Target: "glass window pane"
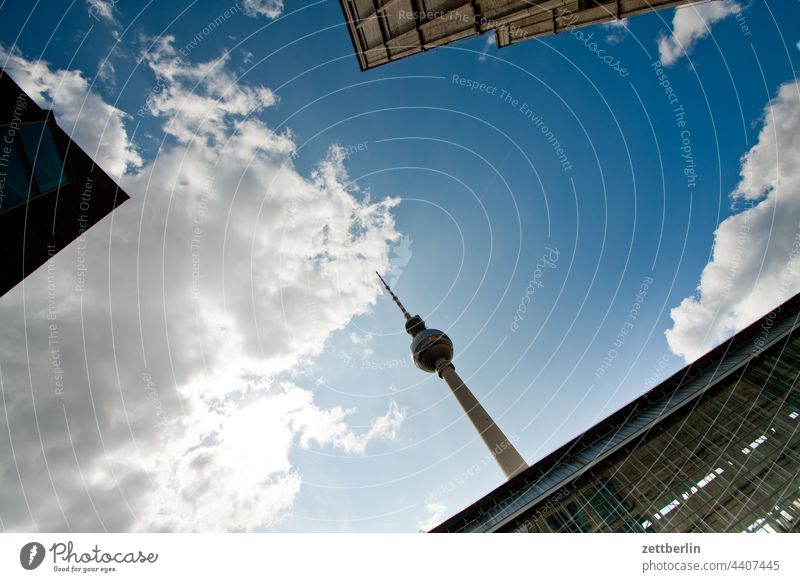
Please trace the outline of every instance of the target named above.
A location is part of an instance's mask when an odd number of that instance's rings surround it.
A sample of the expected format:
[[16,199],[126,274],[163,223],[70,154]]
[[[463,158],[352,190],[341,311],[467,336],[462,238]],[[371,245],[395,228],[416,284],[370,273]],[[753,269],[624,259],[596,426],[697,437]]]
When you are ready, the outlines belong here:
[[17,142],[14,138],[14,133],[9,126],[2,126],[0,130],[0,212],[4,211],[27,201],[29,197],[30,179],[17,149]]
[[20,132],[27,155],[34,168],[34,174],[39,190],[43,193],[54,189],[68,181],[64,173],[63,162],[59,153],[49,125],[43,122],[24,124],[20,126]]

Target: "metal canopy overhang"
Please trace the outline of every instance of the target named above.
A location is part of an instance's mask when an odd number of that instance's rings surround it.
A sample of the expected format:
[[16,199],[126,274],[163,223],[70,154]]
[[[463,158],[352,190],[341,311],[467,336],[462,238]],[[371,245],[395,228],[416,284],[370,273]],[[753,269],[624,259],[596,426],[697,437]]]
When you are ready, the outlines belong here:
[[361,70],[366,70],[473,35],[495,31],[498,48],[523,41],[597,23],[626,18],[637,14],[703,0],[340,0],[347,26]]

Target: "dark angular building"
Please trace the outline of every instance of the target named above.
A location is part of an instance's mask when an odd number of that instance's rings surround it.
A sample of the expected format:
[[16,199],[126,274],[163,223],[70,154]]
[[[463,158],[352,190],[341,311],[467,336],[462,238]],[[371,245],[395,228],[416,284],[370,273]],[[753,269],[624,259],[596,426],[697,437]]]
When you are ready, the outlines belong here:
[[0,277],[0,297],[130,197],[56,124],[54,113],[40,107],[0,68],[0,245],[3,250],[4,262]]
[[521,41],[555,34],[578,27],[622,19],[639,14],[699,0],[340,0],[350,36],[362,71],[467,37],[494,31],[497,46],[501,48]]
[[443,532],[800,532],[800,295],[797,295],[724,343],[432,530]]

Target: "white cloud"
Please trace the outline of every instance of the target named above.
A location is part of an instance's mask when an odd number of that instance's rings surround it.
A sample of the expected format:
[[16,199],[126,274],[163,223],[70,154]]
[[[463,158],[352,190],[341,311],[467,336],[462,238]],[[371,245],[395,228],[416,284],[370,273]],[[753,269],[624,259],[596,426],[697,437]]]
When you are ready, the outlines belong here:
[[405,269],[408,265],[413,255],[412,245],[412,241],[409,236],[403,235],[396,245],[392,247],[391,269],[386,278],[389,285],[392,286],[396,285]]
[[446,506],[439,503],[427,503],[425,509],[427,515],[417,522],[417,528],[419,531],[426,532],[441,523],[446,510]]
[[148,523],[143,524],[145,530],[185,529],[187,524],[199,531],[218,530],[222,523],[228,529],[252,530],[260,526],[274,525],[293,504],[301,485],[301,476],[289,461],[292,444],[299,438],[300,447],[309,448],[312,442],[319,446],[331,446],[348,453],[362,453],[370,440],[377,438],[392,438],[404,415],[393,402],[388,414],[376,420],[368,432],[358,436],[346,425],[345,418],[349,412],[338,408],[327,410],[313,404],[313,392],[285,382],[275,393],[218,418],[219,425],[204,445],[186,441],[173,455],[164,455],[164,464],[155,473],[160,480],[158,489],[160,494],[152,497]]
[[118,26],[118,23],[114,15],[114,10],[117,0],[86,0],[89,16],[95,20],[102,21],[112,26]]
[[249,152],[252,146],[258,144],[261,149],[290,153],[293,146],[290,135],[286,130],[281,134],[272,134],[262,122],[252,116],[275,104],[278,97],[267,87],[249,87],[239,83],[234,75],[225,69],[231,56],[227,52],[219,58],[205,63],[193,63],[190,67],[179,57],[174,45],[174,36],[159,37],[154,47],[141,56],[164,85],[163,89],[154,94],[149,102],[149,109],[152,114],[169,120],[163,129],[185,143],[195,140],[204,140],[206,145],[224,142],[236,123],[242,139],[235,142]]
[[673,327],[665,333],[671,350],[688,361],[692,361],[779,304],[800,291],[800,202],[800,85],[796,80],[784,84],[765,110],[765,117],[758,141],[742,158],[741,181],[731,196],[736,204],[744,205],[746,209],[724,220],[716,230],[712,260],[703,270],[696,297],[687,297],[671,312]]
[[311,392],[295,390],[287,394],[287,399],[293,402],[293,409],[290,426],[299,437],[299,445],[308,449],[313,442],[321,446],[331,445],[348,453],[363,454],[369,441],[378,438],[394,439],[399,428],[406,415],[395,402],[391,402],[388,412],[374,420],[368,430],[362,434],[357,434],[350,430],[344,421],[347,416],[356,410],[345,410],[339,407],[324,410],[313,405]]
[[351,342],[356,345],[362,345],[369,344],[372,340],[374,336],[370,333],[366,333],[360,334],[356,332],[349,332],[348,336]]
[[626,18],[621,20],[612,20],[602,25],[602,26],[607,32],[605,39],[606,42],[611,45],[616,45],[622,42],[626,38],[629,33],[629,22]]
[[482,62],[486,60],[489,52],[491,48],[496,46],[496,35],[492,32],[486,35],[486,39],[484,43],[484,47],[482,51],[479,55],[478,60]]
[[725,0],[696,4],[684,5],[676,9],[673,19],[673,29],[670,35],[662,34],[658,40],[659,53],[661,62],[666,66],[671,66],[683,57],[690,54],[697,42],[709,35],[714,24],[730,16],[738,14],[743,8],[734,0]]
[[116,90],[116,69],[112,62],[109,58],[104,58],[99,62],[96,77],[108,90],[112,92]]
[[[82,139],[101,143],[105,121],[118,123],[117,148],[108,148],[101,163],[136,168],[120,182],[132,198],[73,244],[3,297],[0,307],[0,374],[8,417],[0,416],[0,434],[13,436],[13,444],[0,435],[0,500],[6,530],[248,530],[277,523],[292,506],[302,482],[302,472],[292,464],[292,447],[332,447],[344,454],[362,454],[375,439],[394,439],[405,413],[389,400],[368,410],[316,405],[312,390],[274,379],[320,353],[329,336],[374,304],[378,291],[373,272],[389,268],[389,248],[399,237],[390,211],[397,200],[375,201],[349,184],[342,149],[334,147],[310,177],[299,174],[290,157],[295,148],[290,131],[274,132],[254,114],[277,102],[272,91],[238,81],[226,70],[226,56],[204,64],[179,61],[168,38],[144,62],[165,81],[150,110],[174,138],[153,161],[131,163],[123,115],[91,91],[80,71],[52,71],[47,63],[16,60],[26,66],[14,77],[38,100],[51,95],[61,121],[76,119]],[[65,386],[63,396],[54,391],[54,345]],[[107,115],[111,119],[95,123],[80,111],[85,98],[95,116]],[[57,343],[50,342],[52,323],[57,327]],[[79,257],[88,271],[78,272]],[[58,318],[49,319],[51,304]],[[354,431],[349,421],[365,427]]]
[[371,333],[360,334],[356,332],[350,332],[349,337],[350,341],[355,345],[361,347],[361,356],[362,360],[366,360],[374,355],[374,350],[372,346],[373,336]]
[[244,11],[248,16],[255,17],[261,15],[271,18],[277,18],[283,12],[283,0],[242,0]]
[[0,62],[6,68],[12,69],[14,81],[42,107],[54,109],[59,126],[112,176],[117,177],[129,169],[140,167],[144,161],[128,139],[124,121],[130,117],[127,113],[105,102],[99,94],[91,90],[89,81],[78,71],[52,70],[47,62],[27,60],[15,50],[10,51],[0,44]]

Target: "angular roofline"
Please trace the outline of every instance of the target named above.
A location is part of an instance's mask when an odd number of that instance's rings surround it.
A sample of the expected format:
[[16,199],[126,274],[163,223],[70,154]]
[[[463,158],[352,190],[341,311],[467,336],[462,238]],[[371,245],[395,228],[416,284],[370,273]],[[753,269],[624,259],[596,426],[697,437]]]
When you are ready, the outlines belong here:
[[[502,526],[521,512],[559,488],[566,482],[571,482],[590,467],[617,451],[628,442],[671,415],[748,362],[757,355],[792,333],[800,323],[800,294],[794,296],[701,357],[544,457],[521,474],[506,482],[435,527],[430,532],[467,531],[452,527],[472,514],[481,515],[487,513],[493,505],[498,518],[489,526],[473,531],[490,531]],[[754,340],[765,331],[768,339],[763,346],[754,346]],[[511,508],[524,492],[529,498],[521,508]],[[497,506],[496,498],[507,501],[507,505]],[[764,325],[771,320],[769,328]]]

